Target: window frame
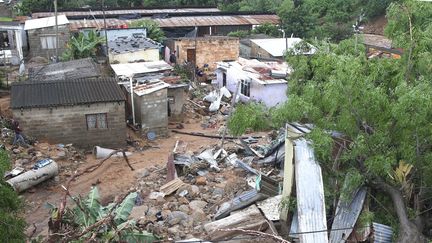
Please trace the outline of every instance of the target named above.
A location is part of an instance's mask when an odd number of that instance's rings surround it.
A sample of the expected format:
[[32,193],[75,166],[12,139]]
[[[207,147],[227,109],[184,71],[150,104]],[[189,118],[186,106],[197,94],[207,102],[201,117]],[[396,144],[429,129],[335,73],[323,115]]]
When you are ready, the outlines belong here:
[[251,97],[250,96],[251,83],[250,80],[241,79],[240,82],[240,93],[245,96],[247,97]]
[[[107,113],[94,113],[90,114],[86,114],[85,117],[86,124],[87,130],[104,130],[109,128],[108,123],[108,118]],[[96,119],[95,123],[95,127],[89,127],[88,117],[90,116],[95,116]],[[105,122],[105,127],[103,128],[98,127],[100,114],[101,115],[103,115]]]
[[[48,35],[43,35],[39,36],[40,40],[41,48],[43,50],[52,50],[56,49],[57,42],[56,39],[56,35],[46,34]],[[53,44],[53,48],[49,48],[48,39],[49,38],[54,38]],[[44,48],[44,44],[45,42],[45,46]],[[51,39],[50,42],[52,41]]]

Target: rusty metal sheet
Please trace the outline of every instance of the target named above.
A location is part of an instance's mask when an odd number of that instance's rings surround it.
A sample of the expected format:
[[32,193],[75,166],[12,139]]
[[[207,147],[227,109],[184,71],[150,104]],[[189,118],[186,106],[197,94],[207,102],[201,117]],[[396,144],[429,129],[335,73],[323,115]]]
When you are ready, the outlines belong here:
[[296,140],[295,141],[295,174],[296,182],[297,204],[299,228],[298,229],[299,232],[315,232],[317,233],[303,234],[299,235],[300,242],[308,243],[309,242],[317,242],[324,243],[328,242],[327,231],[326,213],[325,209],[324,192],[321,169],[315,158],[313,148],[305,139],[301,138]]

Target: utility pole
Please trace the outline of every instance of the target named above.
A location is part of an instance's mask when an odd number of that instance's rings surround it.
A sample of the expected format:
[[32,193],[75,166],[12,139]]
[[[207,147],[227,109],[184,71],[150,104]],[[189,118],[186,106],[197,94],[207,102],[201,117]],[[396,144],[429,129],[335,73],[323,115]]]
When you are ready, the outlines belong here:
[[55,18],[55,32],[56,38],[55,55],[55,62],[58,62],[58,48],[59,44],[58,29],[58,24],[57,7],[57,0],[54,0],[54,4]]
[[105,13],[104,2],[104,0],[101,0],[102,6],[101,6],[103,14],[104,27],[105,41],[106,48],[106,52],[108,63],[108,64],[110,63],[109,56],[109,52],[108,41],[107,32],[106,28],[107,29]]

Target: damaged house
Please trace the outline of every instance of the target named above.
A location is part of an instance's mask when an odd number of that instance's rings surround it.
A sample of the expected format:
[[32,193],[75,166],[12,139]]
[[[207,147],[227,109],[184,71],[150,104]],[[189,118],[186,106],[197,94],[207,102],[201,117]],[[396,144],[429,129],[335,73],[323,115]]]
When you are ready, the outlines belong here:
[[214,36],[207,36],[209,37],[187,38],[188,37],[171,39],[166,41],[165,56],[165,60],[169,61],[170,54],[174,51],[176,51],[177,63],[180,64],[187,62],[193,63],[200,68],[207,64],[210,70],[215,70],[217,63],[226,60],[236,60],[239,55],[239,39],[234,37]]
[[159,55],[159,51],[162,45],[146,37],[144,33],[133,33],[132,35],[118,36],[114,39],[108,41],[108,51],[110,63],[120,63],[143,62],[156,61],[160,60]]
[[226,87],[231,93],[235,93],[238,88],[238,95],[243,102],[253,101],[262,102],[268,107],[272,107],[284,103],[287,99],[287,94],[288,84],[286,78],[290,71],[289,67],[286,63],[270,62],[261,62],[255,59],[251,60],[241,58],[237,61],[223,62],[218,62],[216,71],[217,79],[217,85],[220,87]]
[[11,107],[14,119],[18,120],[26,135],[32,136],[50,143],[71,143],[79,147],[89,148],[96,145],[115,148],[124,145],[126,140],[125,105],[125,97],[115,80],[110,78],[85,79],[52,81],[30,81],[14,83],[11,88]]
[[[56,55],[56,47],[57,43],[56,36],[55,17],[45,17],[47,18],[32,19],[25,22],[24,30],[27,30],[30,53],[32,57],[39,56],[49,59]],[[60,15],[57,17],[58,33],[58,54],[61,55],[66,49],[66,45],[69,40],[70,36],[69,27],[69,21],[65,15]]]

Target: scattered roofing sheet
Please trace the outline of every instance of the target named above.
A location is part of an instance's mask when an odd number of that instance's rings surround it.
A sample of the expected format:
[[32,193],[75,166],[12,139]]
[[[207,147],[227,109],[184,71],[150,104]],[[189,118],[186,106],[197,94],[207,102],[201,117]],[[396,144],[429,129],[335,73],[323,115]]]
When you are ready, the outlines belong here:
[[172,66],[162,60],[158,61],[148,62],[133,63],[121,64],[111,64],[111,67],[117,76],[121,76],[128,77],[137,75],[142,74],[158,72],[166,71],[167,70],[172,70]]
[[[366,187],[362,187],[357,190],[353,194],[352,198],[346,199],[346,201],[340,198],[337,206],[334,220],[332,226],[330,234],[330,243],[339,243],[348,238],[352,231],[362,210],[363,206],[366,196],[367,191]],[[347,188],[347,177],[346,177],[343,190]],[[338,230],[343,229],[345,230]]]
[[[55,18],[54,16],[52,17],[43,18],[27,20],[25,23],[25,25],[24,29],[27,30],[38,29],[42,28],[51,27],[55,26]],[[57,18],[57,23],[58,25],[62,25],[69,24],[69,21],[65,15],[58,15]]]
[[[159,81],[161,82],[156,82],[141,84],[139,84],[133,87],[133,90],[136,95],[141,96],[155,92],[169,87],[170,85],[164,82]],[[130,94],[129,88],[128,86],[128,90]]]
[[47,107],[51,107],[67,105],[74,105],[107,102],[124,101],[125,98],[123,93],[114,78],[93,78],[89,79],[65,80],[33,82],[31,81],[13,83],[11,87],[11,108],[15,109],[24,108]]
[[[169,13],[167,14],[174,13],[197,13],[202,12],[209,13],[213,12],[216,13],[221,11],[217,8],[173,8],[169,9],[134,9],[112,10],[106,10],[105,15],[109,16],[110,15],[118,15],[137,14],[141,14],[145,15],[152,14],[150,15],[156,14]],[[74,17],[82,16],[103,15],[104,13],[101,11],[94,11],[88,10],[90,11],[70,11],[58,12],[58,14]],[[31,13],[33,18],[37,18],[53,16],[55,12],[39,12],[35,13]]]
[[374,242],[377,243],[391,243],[392,241],[393,233],[393,229],[389,226],[373,222],[372,224],[374,235]]
[[[266,23],[279,24],[280,21],[278,16],[274,14],[270,14],[266,15],[243,15],[221,16],[195,16],[173,17],[162,19],[151,19],[154,21],[158,23],[161,28],[187,27],[204,26],[225,26],[248,25],[258,25]],[[70,29],[74,31],[84,28],[101,28],[104,24],[104,19],[98,19],[88,18],[90,19],[74,20],[70,20]],[[106,24],[108,28],[116,27],[121,25],[130,24],[131,20],[122,20],[110,18],[106,18]],[[143,19],[149,19],[151,18],[140,18]]]
[[39,81],[62,80],[70,80],[75,79],[96,77],[100,76],[100,70],[96,63],[90,58],[86,58],[84,59],[80,59],[50,64],[43,66],[38,66],[29,68],[29,80],[34,81]]
[[286,51],[286,50],[288,46],[288,50],[292,50],[297,54],[309,55],[315,53],[317,49],[313,46],[307,43],[308,48],[306,49],[308,50],[296,50],[294,49],[295,45],[296,45],[302,41],[302,39],[300,38],[271,38],[269,39],[251,39],[250,41],[254,43],[275,57],[282,57]]
[[313,149],[309,143],[304,139],[303,138],[295,140],[295,170],[296,190],[297,200],[298,220],[299,224],[298,229],[299,232],[315,232],[317,233],[303,234],[299,235],[300,242],[318,242],[323,243],[328,242],[327,231],[327,227],[325,205],[323,183],[321,169],[318,163],[316,162]]
[[234,68],[245,73],[249,77],[259,83],[264,85],[271,84],[283,84],[287,83],[287,79],[272,76],[272,73],[282,74],[286,76],[291,70],[285,62],[282,63],[278,62],[267,62],[261,61],[254,59],[247,59],[239,57],[237,61],[223,62],[217,62],[218,66],[218,69],[225,69]]

